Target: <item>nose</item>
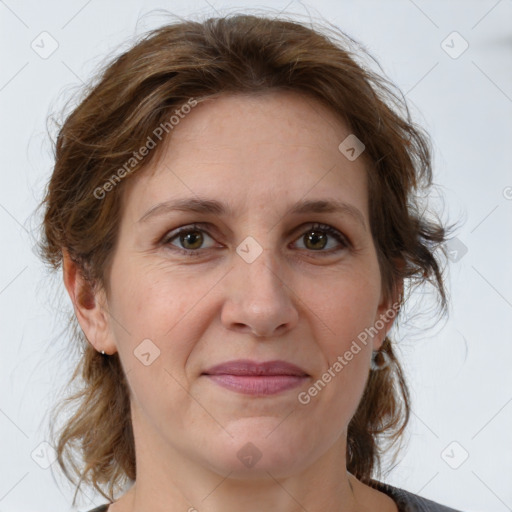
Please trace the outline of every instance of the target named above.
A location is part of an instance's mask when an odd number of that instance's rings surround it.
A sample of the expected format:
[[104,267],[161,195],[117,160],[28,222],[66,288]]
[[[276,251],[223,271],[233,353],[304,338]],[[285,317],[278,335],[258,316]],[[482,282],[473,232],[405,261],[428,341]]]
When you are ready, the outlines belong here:
[[269,251],[265,249],[255,260],[249,263],[236,254],[233,267],[224,281],[227,292],[226,299],[223,304],[221,318],[223,325],[229,329],[252,334],[259,337],[274,337],[283,334],[296,326],[299,314],[295,305],[297,296],[294,292],[289,274],[283,273],[283,266],[278,263]]

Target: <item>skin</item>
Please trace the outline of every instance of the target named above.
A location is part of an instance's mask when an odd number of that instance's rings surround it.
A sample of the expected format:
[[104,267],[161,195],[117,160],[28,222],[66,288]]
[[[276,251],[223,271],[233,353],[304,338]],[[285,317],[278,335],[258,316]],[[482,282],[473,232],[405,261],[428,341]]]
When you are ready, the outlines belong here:
[[[316,100],[292,92],[270,92],[263,95],[227,95],[201,102],[175,127],[158,161],[126,182],[119,236],[108,277],[110,289],[91,290],[65,253],[64,279],[82,329],[96,350],[119,354],[130,387],[138,479],[129,491],[109,507],[109,512],[162,511],[254,512],[264,510],[324,512],[398,511],[392,498],[360,482],[346,470],[346,429],[361,399],[369,371],[372,350],[378,350],[391,324],[390,320],[317,395],[306,406],[298,402],[298,393],[307,389],[348,350],[358,334],[376,323],[399,296],[386,298],[381,287],[381,276],[369,223],[366,170],[363,156],[350,162],[337,147],[350,132],[344,122]],[[223,389],[201,373],[215,364],[238,358],[290,361],[311,375],[303,386],[274,395],[255,397]],[[172,211],[138,221],[155,204],[173,199],[199,196],[227,203],[235,214],[225,216]],[[345,213],[289,214],[290,206],[301,199],[334,199],[343,201],[358,209],[363,221]],[[326,233],[326,245],[307,241],[312,222],[330,225],[350,241],[347,245]],[[166,234],[198,222],[208,223],[198,240],[161,241]],[[144,365],[133,353],[144,339],[150,339],[161,353],[150,365]],[[264,251],[250,264],[237,254],[236,248],[250,235]],[[245,467],[236,455],[250,441],[263,456],[253,467]],[[182,255],[179,249],[195,250],[199,256]]]

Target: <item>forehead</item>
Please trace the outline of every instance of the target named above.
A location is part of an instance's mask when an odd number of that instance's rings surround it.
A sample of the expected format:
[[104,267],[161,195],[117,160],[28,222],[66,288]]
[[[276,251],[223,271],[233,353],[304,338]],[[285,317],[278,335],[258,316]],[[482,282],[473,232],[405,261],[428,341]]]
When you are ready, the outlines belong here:
[[[175,158],[182,157],[181,153],[193,146],[198,151],[194,156],[209,156],[213,153],[236,152],[239,157],[257,148],[263,151],[265,145],[280,145],[294,147],[298,153],[307,148],[331,154],[336,150],[341,140],[351,133],[343,118],[317,99],[295,91],[271,91],[255,94],[224,94],[211,98],[206,98],[187,114],[172,131],[165,143],[166,149],[172,148]],[[292,151],[288,151],[287,158],[293,157]]]
[[363,156],[351,162],[340,151],[338,147],[351,131],[343,119],[322,103],[310,96],[295,92],[271,91],[264,94],[227,94],[202,101],[180,120],[159,149],[159,153],[149,166],[130,178],[125,191],[124,205],[139,212],[153,203],[167,199],[197,196],[218,198],[237,206],[249,205],[253,199],[264,203],[286,203],[302,199],[341,195],[340,199],[353,198],[361,209],[366,211],[366,171]]

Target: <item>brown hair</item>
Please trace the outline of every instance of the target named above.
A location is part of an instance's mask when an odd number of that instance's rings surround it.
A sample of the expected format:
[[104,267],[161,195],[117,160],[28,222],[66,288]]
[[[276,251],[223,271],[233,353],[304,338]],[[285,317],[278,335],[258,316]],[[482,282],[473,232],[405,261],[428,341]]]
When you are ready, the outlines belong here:
[[[111,61],[62,125],[55,143],[55,165],[42,205],[45,209],[41,246],[43,258],[56,270],[62,264],[62,251],[66,249],[87,279],[108,289],[109,260],[115,247],[123,185],[133,172],[144,169],[159,151],[150,151],[127,172],[126,164],[163,123],[168,125],[171,114],[187,102],[226,93],[256,94],[271,90],[297,91],[324,103],[332,111],[343,118],[351,130],[366,146],[371,229],[377,251],[384,292],[389,295],[403,279],[414,286],[430,282],[435,287],[443,312],[447,306],[438,248],[443,253],[446,230],[439,221],[428,220],[422,211],[417,192],[432,185],[431,152],[428,136],[412,122],[406,102],[392,84],[358,60],[365,51],[338,29],[312,28],[296,21],[238,14],[202,21],[180,20],[147,33],[133,47]],[[137,476],[128,388],[118,355],[103,356],[88,343],[72,315],[73,343],[81,343],[82,355],[70,382],[82,377],[79,390],[59,406],[74,406],[74,412],[59,432],[56,446],[59,465],[71,482],[77,483],[66,467],[67,460],[79,479],[77,491],[83,481],[113,501],[116,487]],[[391,363],[378,371],[371,370],[360,405],[347,428],[347,470],[369,485],[381,467],[381,453],[400,439],[409,419],[410,399],[403,373],[390,341],[387,337],[381,349]],[[120,179],[105,193],[97,194],[115,174]],[[109,497],[100,487],[109,484]]]

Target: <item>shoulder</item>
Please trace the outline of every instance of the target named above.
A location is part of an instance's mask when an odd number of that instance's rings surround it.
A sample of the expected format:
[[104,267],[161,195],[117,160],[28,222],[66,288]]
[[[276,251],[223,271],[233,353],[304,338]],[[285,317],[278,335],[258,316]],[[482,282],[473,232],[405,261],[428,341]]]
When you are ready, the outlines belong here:
[[107,512],[107,511],[109,504],[105,504],[98,507],[88,511],[89,512]]
[[[461,511],[445,506],[402,489],[380,482],[373,480],[371,486],[386,494],[392,498],[396,503],[400,512],[461,512]],[[87,512],[107,512],[108,504],[104,504]]]
[[371,486],[386,494],[392,498],[396,503],[400,512],[461,512],[461,511],[445,506],[405,490],[380,482],[373,480]]

